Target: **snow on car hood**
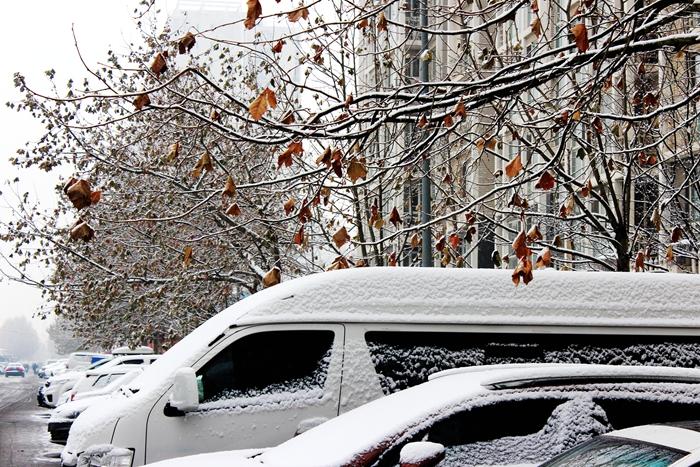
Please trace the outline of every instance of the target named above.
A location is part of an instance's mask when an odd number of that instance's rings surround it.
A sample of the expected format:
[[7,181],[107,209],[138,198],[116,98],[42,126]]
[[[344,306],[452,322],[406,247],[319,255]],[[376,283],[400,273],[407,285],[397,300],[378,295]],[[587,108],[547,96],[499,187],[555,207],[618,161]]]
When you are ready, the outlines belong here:
[[209,453],[183,457],[164,460],[144,466],[145,467],[190,467],[194,466],[201,467],[219,467],[233,465],[237,467],[261,467],[261,464],[254,459],[248,459],[264,451],[264,449],[245,449],[247,450],[228,451]]

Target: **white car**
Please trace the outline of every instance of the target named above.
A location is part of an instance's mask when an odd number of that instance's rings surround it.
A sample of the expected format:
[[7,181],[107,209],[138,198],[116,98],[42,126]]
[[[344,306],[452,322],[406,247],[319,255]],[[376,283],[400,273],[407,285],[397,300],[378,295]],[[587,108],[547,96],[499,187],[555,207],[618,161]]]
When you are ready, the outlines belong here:
[[143,370],[143,366],[131,365],[121,365],[110,368],[87,371],[86,377],[82,378],[71,392],[75,391],[69,401],[63,403],[53,410],[48,423],[48,430],[51,435],[51,442],[58,444],[65,444],[73,422],[82,412],[92,405],[105,403],[113,393],[136,378]]
[[521,362],[596,363],[700,367],[700,322],[697,318],[697,304],[700,293],[700,275],[541,271],[528,287],[513,287],[509,270],[414,268],[360,268],[316,274],[282,283],[249,296],[209,319],[170,349],[128,386],[130,390],[107,407],[88,408],[74,423],[61,457],[64,465],[75,466],[79,457],[93,446],[111,444],[131,451],[133,467],[160,460],[228,449],[255,449],[278,445],[314,425],[337,416],[370,401],[426,381],[429,374],[454,367]]
[[107,357],[94,363],[86,369],[71,371],[49,378],[39,390],[38,397],[38,404],[44,407],[53,408],[65,401],[69,398],[63,396],[72,389],[77,381],[88,371],[100,368],[109,368],[120,365],[149,365],[157,359],[159,355],[149,354],[144,355],[124,355],[116,357]]
[[[265,467],[394,466],[400,464],[435,465],[443,458],[441,466],[496,465],[529,465],[538,464],[598,435],[646,422],[659,423],[700,416],[700,370],[662,367],[545,364],[541,365],[510,365],[450,370],[433,376],[430,381],[372,402],[324,423],[280,445],[243,459],[239,452],[223,452],[189,458],[191,466]],[[187,465],[188,458],[148,464],[152,467],[171,467]]]
[[672,423],[638,426],[615,431],[600,436],[581,444],[545,463],[540,467],[585,467],[610,465],[621,466],[686,467],[697,467],[700,463],[700,421],[685,421]]

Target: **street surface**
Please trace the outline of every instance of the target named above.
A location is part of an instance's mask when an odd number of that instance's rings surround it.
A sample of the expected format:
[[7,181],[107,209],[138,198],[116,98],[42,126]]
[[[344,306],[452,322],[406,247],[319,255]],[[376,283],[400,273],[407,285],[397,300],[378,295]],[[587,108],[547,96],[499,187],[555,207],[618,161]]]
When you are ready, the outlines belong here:
[[38,407],[36,400],[36,394],[38,387],[45,382],[32,374],[24,378],[0,376],[0,467],[55,467],[61,464],[58,457],[62,446],[50,443],[47,426],[50,410]]

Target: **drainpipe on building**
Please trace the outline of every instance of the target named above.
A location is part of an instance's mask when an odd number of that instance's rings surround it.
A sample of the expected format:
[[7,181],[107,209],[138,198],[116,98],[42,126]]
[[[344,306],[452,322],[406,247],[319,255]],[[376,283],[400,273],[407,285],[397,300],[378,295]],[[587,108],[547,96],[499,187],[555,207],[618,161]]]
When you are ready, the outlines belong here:
[[[421,47],[421,52],[419,64],[419,77],[422,83],[427,83],[429,80],[429,69],[431,58],[431,54],[429,50],[429,39],[427,30],[428,24],[428,0],[420,0]],[[421,223],[425,225],[431,220],[431,181],[429,176],[430,168],[430,159],[427,155],[423,161],[423,175],[421,183]],[[433,267],[431,227],[425,226],[422,232],[422,250],[421,267]],[[427,88],[423,86],[421,92],[426,92]]]

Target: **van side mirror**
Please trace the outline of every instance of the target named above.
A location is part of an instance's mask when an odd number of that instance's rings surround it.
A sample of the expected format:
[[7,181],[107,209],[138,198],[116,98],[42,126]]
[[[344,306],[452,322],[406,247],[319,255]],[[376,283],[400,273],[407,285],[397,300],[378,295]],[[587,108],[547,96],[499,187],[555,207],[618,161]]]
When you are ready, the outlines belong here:
[[442,444],[430,442],[414,442],[406,444],[400,451],[400,467],[436,467],[445,457],[445,449]]
[[[185,412],[196,410],[199,404],[199,397],[195,371],[189,367],[177,369],[174,380],[173,390],[169,398],[169,402],[166,406],[166,415],[184,415]],[[168,407],[174,409],[175,413],[168,414]]]

